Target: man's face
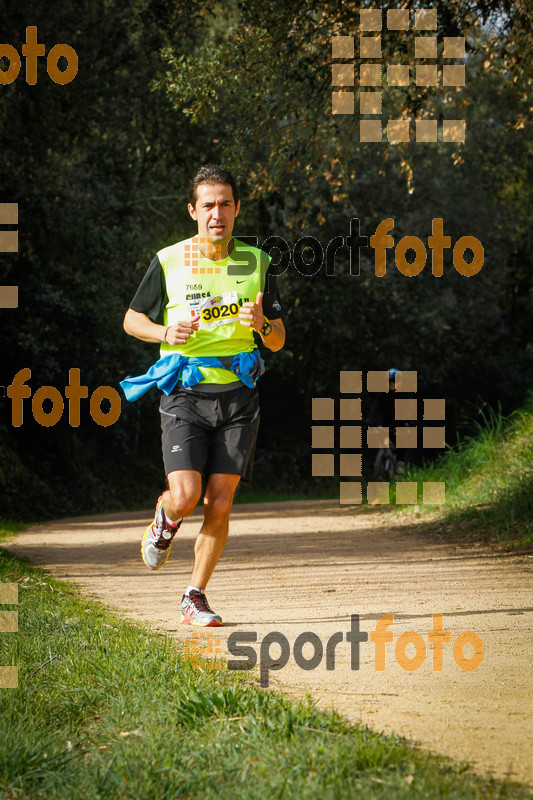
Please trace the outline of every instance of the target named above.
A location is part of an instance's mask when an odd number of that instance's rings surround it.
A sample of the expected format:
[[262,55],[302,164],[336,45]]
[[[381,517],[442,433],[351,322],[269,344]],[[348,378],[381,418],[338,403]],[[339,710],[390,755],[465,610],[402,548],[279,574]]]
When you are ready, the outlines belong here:
[[239,213],[240,202],[235,206],[231,185],[225,184],[215,184],[201,183],[197,188],[197,199],[195,209],[189,202],[188,207],[190,215],[198,224],[198,235],[215,244],[226,244],[231,238],[235,219]]

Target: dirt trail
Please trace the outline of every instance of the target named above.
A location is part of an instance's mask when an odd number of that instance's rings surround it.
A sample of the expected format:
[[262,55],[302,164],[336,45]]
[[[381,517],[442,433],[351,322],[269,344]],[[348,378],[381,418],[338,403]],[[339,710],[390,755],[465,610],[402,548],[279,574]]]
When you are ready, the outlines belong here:
[[[328,501],[235,506],[227,547],[210,583],[208,595],[211,606],[222,615],[226,625],[214,631],[224,653],[228,635],[236,631],[257,633],[256,653],[260,655],[261,642],[269,632],[280,631],[290,643],[290,657],[284,669],[270,672],[270,684],[294,695],[312,694],[323,708],[333,705],[350,721],[362,721],[377,730],[394,731],[420,743],[424,747],[470,763],[477,770],[533,783],[533,710],[531,672],[533,604],[531,555],[508,556],[479,546],[459,546],[433,534],[423,536],[419,521],[393,521],[382,511],[365,513]],[[135,619],[146,620],[183,639],[191,637],[191,628],[179,627],[178,602],[188,581],[199,514],[185,521],[165,568],[158,572],[149,572],[140,561],[139,540],[152,512],[132,514],[77,518],[41,525],[7,542],[7,549],[80,586],[84,592]],[[361,631],[370,633],[383,613],[393,613],[393,642],[385,644],[385,671],[375,671],[375,645],[369,640],[360,644],[360,669],[351,669],[351,646],[346,639],[351,615],[359,614]],[[453,658],[453,642],[462,631],[475,631],[484,643],[483,663],[473,671],[461,671]],[[394,656],[398,637],[408,629],[422,635],[427,649],[426,659],[416,671],[404,670]],[[307,671],[295,664],[293,642],[305,630],[319,635],[325,654],[317,668]],[[432,649],[427,638],[433,624],[433,614],[443,614],[444,629],[451,631],[451,641],[443,643],[443,670],[433,671]],[[326,671],[326,642],[336,631],[344,634],[335,651],[335,669]],[[314,646],[305,644],[302,656],[311,658]],[[274,661],[280,654],[279,646],[270,645]],[[463,656],[470,658],[474,647],[466,645]],[[407,646],[407,657],[414,656],[414,645]]]

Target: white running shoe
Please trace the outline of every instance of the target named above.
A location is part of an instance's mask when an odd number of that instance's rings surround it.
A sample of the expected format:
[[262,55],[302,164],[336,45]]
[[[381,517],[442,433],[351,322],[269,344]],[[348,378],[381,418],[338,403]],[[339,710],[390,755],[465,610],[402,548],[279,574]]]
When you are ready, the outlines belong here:
[[161,568],[166,562],[170,553],[171,545],[172,541],[182,522],[183,518],[174,526],[169,524],[165,517],[162,504],[162,494],[157,501],[155,513],[153,522],[147,527],[144,533],[141,544],[141,552],[143,560],[147,567],[153,570]]

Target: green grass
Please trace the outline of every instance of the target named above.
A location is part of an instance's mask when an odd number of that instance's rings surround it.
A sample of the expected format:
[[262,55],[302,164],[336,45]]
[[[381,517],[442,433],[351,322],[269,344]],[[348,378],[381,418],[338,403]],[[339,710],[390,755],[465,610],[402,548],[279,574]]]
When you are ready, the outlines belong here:
[[527,547],[533,545],[533,392],[522,408],[507,418],[487,407],[482,408],[475,434],[462,440],[439,459],[423,469],[413,470],[406,476],[406,480],[427,481],[446,481],[446,503],[439,514],[462,535],[466,532],[513,546]]
[[278,491],[262,489],[258,487],[238,487],[235,499],[235,504],[278,502],[288,501],[292,502],[299,501],[328,500],[338,500],[339,492],[338,484],[332,488],[326,487],[319,487],[313,492],[291,492],[281,493]]
[[13,534],[25,529],[28,529],[28,525],[29,524],[10,520],[0,520],[0,542],[4,539],[9,537]]
[[[19,632],[0,635],[0,663],[19,665],[19,689],[0,689],[0,798],[42,800],[118,798],[173,800],[177,798],[319,798],[324,799],[433,798],[484,799],[531,797],[524,787],[477,777],[458,764],[416,750],[397,737],[378,735],[361,726],[350,726],[335,713],[318,711],[310,700],[294,704],[281,695],[258,687],[256,675],[224,669],[196,669],[182,657],[182,643],[113,615],[98,603],[81,598],[76,590],[0,549],[0,582],[19,582]],[[3,533],[14,526],[3,525]]]

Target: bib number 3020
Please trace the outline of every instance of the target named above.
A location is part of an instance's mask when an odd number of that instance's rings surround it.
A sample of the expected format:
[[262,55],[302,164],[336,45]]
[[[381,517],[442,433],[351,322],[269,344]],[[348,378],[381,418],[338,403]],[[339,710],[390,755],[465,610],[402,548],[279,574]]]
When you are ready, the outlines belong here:
[[236,290],[212,297],[208,297],[195,301],[196,307],[196,311],[200,314],[201,322],[200,320],[201,327],[210,328],[235,322],[239,315],[240,305]]

